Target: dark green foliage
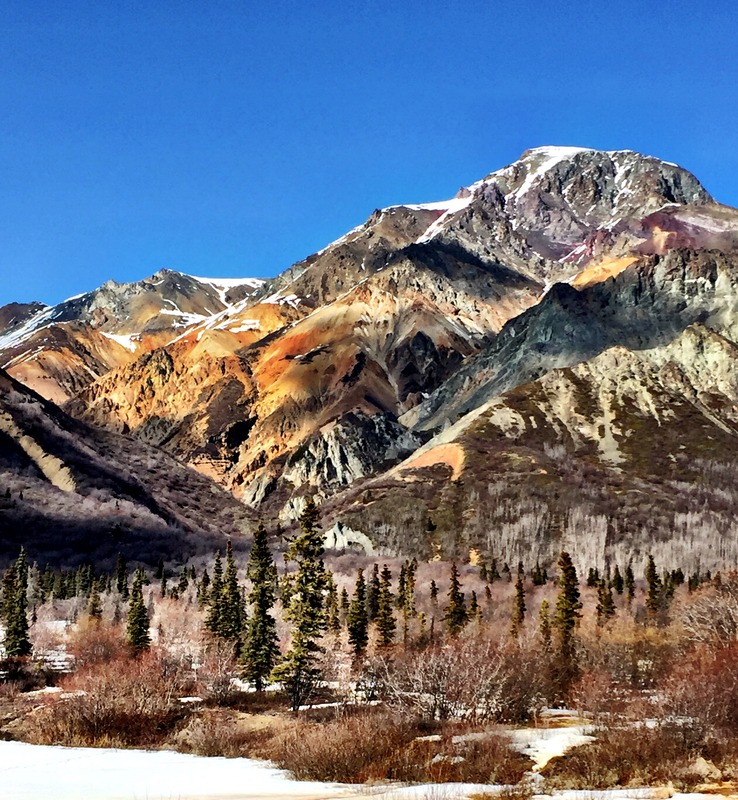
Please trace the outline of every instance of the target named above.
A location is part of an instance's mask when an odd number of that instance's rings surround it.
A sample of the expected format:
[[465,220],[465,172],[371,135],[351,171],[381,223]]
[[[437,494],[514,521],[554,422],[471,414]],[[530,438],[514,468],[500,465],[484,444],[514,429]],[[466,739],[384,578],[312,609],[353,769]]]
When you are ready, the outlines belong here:
[[626,568],[625,573],[624,583],[627,595],[628,603],[632,603],[635,595],[635,579],[631,563],[629,563]]
[[458,569],[456,563],[454,562],[451,569],[450,586],[447,594],[448,598],[448,603],[444,611],[443,619],[451,635],[456,635],[461,631],[468,621],[468,616],[464,594],[461,590]]
[[511,622],[510,635],[514,638],[518,637],[521,628],[524,623],[526,610],[523,576],[519,570],[516,581]]
[[92,619],[98,620],[102,618],[103,612],[102,604],[97,584],[98,583],[94,582],[90,595],[87,607],[87,614]]
[[579,672],[576,654],[575,630],[581,616],[580,611],[582,607],[576,570],[569,554],[563,550],[558,562],[560,590],[557,599],[555,615],[553,623],[557,636],[556,671],[556,684],[560,699],[564,699],[568,694],[572,684],[578,676]]
[[132,651],[137,654],[146,650],[150,647],[149,626],[149,616],[143,598],[143,587],[144,575],[140,568],[135,574],[130,594],[129,607],[127,619],[127,641]]
[[430,599],[433,606],[437,606],[439,590],[435,580],[431,580],[430,587]]
[[597,588],[598,597],[596,609],[597,623],[600,626],[606,624],[608,620],[615,616],[616,610],[612,594],[612,589],[609,582],[603,579],[600,582]]
[[251,605],[251,614],[247,624],[246,640],[241,655],[241,661],[246,677],[253,683],[257,692],[262,690],[279,657],[278,640],[275,621],[270,612],[276,601],[276,586],[277,570],[268,545],[267,534],[261,521],[255,533],[247,568],[247,576],[252,585],[247,599]]
[[208,594],[209,609],[205,623],[207,629],[213,634],[217,636],[220,622],[223,591],[223,571],[221,554],[219,550],[216,554],[213,570],[213,577],[210,582]]
[[326,598],[326,622],[328,631],[335,634],[341,633],[341,623],[339,611],[339,604],[337,587],[332,575],[329,574],[328,588]]
[[367,586],[367,599],[366,603],[367,609],[367,615],[370,622],[374,622],[378,613],[379,601],[380,580],[379,571],[379,565],[375,563],[373,566],[372,574]]
[[300,518],[300,533],[291,544],[287,552],[287,558],[298,566],[291,582],[292,591],[289,605],[285,609],[285,618],[292,623],[290,647],[283,660],[274,671],[274,679],[280,682],[289,699],[292,710],[296,712],[310,696],[320,678],[318,659],[322,651],[319,640],[326,627],[324,596],[328,589],[329,581],[323,560],[324,551],[322,535],[317,526],[318,512],[312,498],[308,498]]
[[649,554],[645,570],[646,588],[646,608],[647,614],[651,621],[655,620],[661,611],[663,598],[662,593],[663,589],[662,582],[658,574],[653,556]]
[[28,567],[24,550],[22,547],[18,558],[14,564],[9,567],[2,580],[3,596],[2,616],[5,628],[5,647],[6,655],[21,657],[29,655],[31,651],[31,645],[28,637],[29,629],[27,610]]
[[532,571],[531,576],[532,582],[534,586],[541,586],[547,584],[548,577],[546,569],[541,567],[537,561],[534,568]]
[[391,589],[391,583],[392,575],[387,565],[383,565],[380,581],[380,586],[378,608],[377,616],[375,620],[377,631],[379,635],[379,645],[383,647],[391,645],[394,640],[396,629],[396,621],[393,614],[393,595]]
[[117,555],[115,575],[116,583],[116,589],[123,599],[128,599],[129,594],[128,579],[128,573],[127,564],[123,554],[119,552]]
[[347,618],[350,606],[350,602],[348,593],[346,587],[343,587],[340,597],[340,612],[342,621],[345,623]]
[[490,565],[488,571],[488,578],[489,582],[493,582],[500,579],[500,575],[498,567],[497,559],[493,557],[491,560]]
[[588,574],[586,584],[588,588],[593,588],[598,586],[600,582],[600,574],[598,568],[590,568]]
[[347,619],[348,640],[353,649],[355,656],[360,656],[364,651],[368,643],[368,621],[366,597],[366,587],[363,570],[359,568],[354,593],[350,606]]
[[226,563],[219,607],[219,616],[215,633],[218,637],[234,643],[238,654],[245,615],[237,577],[237,569],[230,539],[227,544],[226,557]]

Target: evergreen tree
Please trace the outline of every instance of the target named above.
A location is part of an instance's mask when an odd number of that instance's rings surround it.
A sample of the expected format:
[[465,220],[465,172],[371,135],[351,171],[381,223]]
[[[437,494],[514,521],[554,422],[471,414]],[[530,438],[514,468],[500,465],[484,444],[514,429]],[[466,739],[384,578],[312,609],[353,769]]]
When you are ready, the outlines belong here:
[[470,601],[468,613],[470,620],[479,619],[481,616],[481,610],[479,605],[477,596],[476,591],[472,591]]
[[590,568],[588,574],[586,584],[588,588],[594,588],[598,586],[600,582],[600,574],[598,568]]
[[256,531],[247,566],[247,576],[252,585],[248,598],[251,608],[251,614],[247,624],[247,634],[241,657],[246,676],[253,684],[257,692],[262,690],[279,657],[278,639],[275,620],[270,612],[276,601],[276,588],[277,569],[268,546],[267,533],[261,521]]
[[339,602],[337,588],[333,575],[329,574],[328,588],[326,598],[326,618],[327,628],[331,633],[338,634],[341,630],[341,624],[339,612]]
[[603,579],[597,587],[598,597],[596,609],[597,620],[597,624],[601,626],[607,623],[615,614],[616,610],[612,594],[612,590],[609,582]]
[[180,575],[177,588],[180,595],[184,594],[188,587],[189,583],[189,579],[188,570],[184,567]]
[[448,598],[448,603],[445,609],[443,619],[451,635],[457,635],[468,621],[468,616],[465,601],[465,597],[461,589],[458,570],[454,561],[451,569],[450,586],[447,594]]
[[513,638],[517,638],[524,622],[526,610],[523,576],[519,570],[516,580],[510,634]]
[[318,528],[318,512],[312,498],[308,498],[300,518],[301,532],[290,545],[286,556],[297,565],[290,602],[285,611],[285,616],[292,624],[290,647],[283,660],[274,670],[274,679],[281,683],[290,700],[292,710],[296,712],[312,693],[320,677],[318,659],[322,651],[319,640],[326,627],[324,604],[324,595],[328,587],[328,578],[323,559],[324,551],[322,535]]
[[648,616],[651,620],[655,620],[662,606],[662,583],[657,570],[653,556],[649,554],[645,571],[645,575],[647,591],[646,596],[646,608]]
[[365,650],[368,643],[368,622],[366,596],[366,586],[363,574],[363,569],[359,568],[354,593],[349,610],[347,620],[348,640],[352,647],[356,657],[360,656]]
[[5,650],[7,656],[16,657],[22,657],[30,655],[32,648],[28,637],[29,627],[27,612],[28,601],[27,597],[28,575],[28,567],[24,550],[22,547],[19,556],[15,563],[9,567],[3,578],[3,617],[5,629]]
[[407,562],[406,571],[406,578],[405,582],[403,607],[407,616],[414,617],[416,614],[415,593],[416,583],[416,575],[418,563],[414,557],[411,561]]
[[580,618],[581,605],[577,573],[569,554],[563,550],[558,562],[560,591],[557,598],[556,609],[553,625],[557,633],[557,654],[556,677],[557,686],[561,700],[566,696],[579,671],[576,656],[575,630]]
[[219,606],[219,615],[215,632],[218,637],[235,644],[237,656],[240,650],[240,644],[244,618],[244,612],[241,593],[238,585],[237,570],[231,540],[227,541],[226,562]]
[[401,609],[405,609],[406,594],[407,572],[406,562],[403,562],[400,569],[397,594],[395,600],[397,608]]
[[367,614],[369,622],[374,622],[378,612],[380,583],[379,566],[376,562],[373,566],[372,574],[367,586]]
[[160,593],[162,598],[167,598],[167,575],[164,569],[161,576],[161,580]]
[[340,597],[340,613],[343,623],[345,623],[347,619],[349,611],[350,606],[350,602],[348,593],[345,585],[342,589]]
[[383,565],[380,580],[380,585],[377,618],[376,616],[375,622],[379,638],[379,646],[386,647],[393,643],[396,631],[396,621],[393,614],[393,596],[391,588],[391,583],[392,575],[387,565]]
[[430,597],[431,603],[435,608],[438,603],[438,597],[439,591],[436,582],[432,579],[430,583]]
[[541,641],[544,651],[550,651],[552,634],[551,630],[550,607],[548,600],[543,599],[539,611],[539,630]]
[[204,567],[202,576],[197,586],[197,598],[199,607],[202,608],[209,602],[210,596],[210,577],[207,568]]
[[488,581],[491,583],[499,580],[501,576],[499,572],[497,558],[493,557],[490,563],[490,566],[488,570]]
[[102,604],[96,581],[93,585],[90,595],[87,607],[87,613],[90,619],[99,620],[102,618],[103,612]]
[[156,569],[153,576],[155,580],[160,580],[164,577],[165,571],[165,567],[163,558],[159,558]]
[[214,635],[219,635],[222,605],[223,595],[223,571],[221,554],[219,550],[216,554],[213,570],[213,577],[211,581],[208,594],[209,600],[209,609],[205,623],[207,629]]
[[143,572],[139,569],[135,574],[130,594],[129,607],[127,621],[127,637],[128,643],[133,652],[137,654],[149,648],[150,644],[149,629],[149,616],[144,602],[142,589],[144,578]]
[[626,591],[628,603],[632,603],[635,595],[635,580],[631,562],[627,564],[625,574],[624,583]]

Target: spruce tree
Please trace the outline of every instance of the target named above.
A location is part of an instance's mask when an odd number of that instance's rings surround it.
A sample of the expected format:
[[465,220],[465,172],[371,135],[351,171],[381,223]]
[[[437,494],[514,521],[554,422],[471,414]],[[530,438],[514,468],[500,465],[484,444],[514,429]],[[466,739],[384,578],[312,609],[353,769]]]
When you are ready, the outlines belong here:
[[143,586],[144,576],[142,570],[138,569],[135,574],[132,587],[130,592],[129,607],[127,619],[127,641],[134,654],[138,654],[150,647],[149,626],[149,616],[143,598]]
[[348,640],[354,651],[354,655],[358,657],[364,652],[368,643],[368,622],[366,596],[366,585],[361,567],[358,571],[354,594],[352,599],[347,618]]
[[451,635],[457,635],[462,629],[468,621],[468,616],[466,607],[464,594],[461,589],[458,570],[455,561],[451,567],[450,586],[447,594],[448,598],[448,603],[444,611],[443,621],[445,622]]
[[430,583],[430,597],[431,603],[435,608],[438,603],[438,597],[439,591],[436,582],[432,579]]
[[326,622],[328,631],[334,634],[340,633],[341,629],[341,624],[339,612],[339,603],[337,587],[332,574],[328,574],[328,586],[326,598]]
[[580,618],[581,605],[577,573],[569,554],[563,550],[558,562],[560,591],[557,598],[556,609],[553,625],[557,633],[557,659],[556,672],[557,686],[561,700],[566,697],[579,672],[576,654],[575,630]]
[[3,579],[3,617],[5,628],[5,647],[6,655],[12,657],[22,657],[30,655],[32,648],[28,637],[29,627],[27,613],[28,599],[27,601],[28,569],[24,548],[22,548],[17,560],[6,572]]
[[396,621],[393,612],[393,602],[394,600],[391,588],[391,581],[392,577],[391,572],[387,565],[383,565],[380,580],[380,586],[378,602],[378,610],[375,622],[379,638],[379,645],[382,647],[390,646],[394,641],[396,630]]
[[517,638],[524,622],[526,611],[525,597],[523,579],[523,574],[519,571],[516,580],[510,634],[513,638]]
[[290,602],[285,609],[285,616],[292,624],[290,646],[281,663],[275,669],[273,674],[274,680],[279,681],[289,698],[292,710],[296,713],[313,692],[320,678],[318,660],[322,650],[319,640],[326,627],[324,603],[324,596],[328,587],[328,578],[323,559],[324,552],[323,537],[318,528],[318,512],[312,498],[308,498],[300,518],[301,533],[292,541],[286,556],[297,565]]
[[615,615],[616,611],[611,588],[609,582],[603,579],[600,582],[597,588],[598,592],[598,599],[596,609],[597,623],[600,627],[605,624]]
[[231,540],[227,541],[226,562],[219,606],[219,616],[215,632],[218,637],[233,643],[236,649],[236,655],[239,655],[241,636],[243,628],[244,614],[242,602],[242,596],[238,585],[237,570]]
[[380,584],[379,565],[374,563],[371,577],[367,584],[367,614],[369,622],[374,622],[378,612]]
[[223,592],[223,571],[221,554],[219,550],[216,554],[213,570],[213,577],[210,583],[208,595],[209,608],[205,623],[207,629],[214,635],[219,635],[221,616]]
[[648,616],[652,621],[656,619],[662,606],[662,583],[657,570],[653,556],[649,554],[645,571],[646,587],[646,608]]
[[90,619],[99,621],[102,618],[103,612],[102,604],[98,588],[97,582],[94,582],[90,595],[87,607],[87,613]]
[[350,601],[349,597],[348,592],[345,586],[342,589],[340,596],[340,614],[344,625],[346,621],[348,616],[350,605]]
[[123,599],[128,599],[129,592],[128,583],[128,572],[126,560],[121,552],[117,554],[115,575],[116,581],[116,589]]
[[247,576],[252,585],[247,599],[251,605],[251,613],[247,625],[247,634],[241,657],[246,677],[251,681],[257,691],[262,691],[279,657],[278,639],[275,620],[270,612],[276,601],[276,587],[277,569],[268,546],[267,533],[261,521],[256,531],[247,566]]
[[632,603],[635,595],[635,580],[631,562],[627,564],[625,572],[624,584],[625,586],[628,603]]

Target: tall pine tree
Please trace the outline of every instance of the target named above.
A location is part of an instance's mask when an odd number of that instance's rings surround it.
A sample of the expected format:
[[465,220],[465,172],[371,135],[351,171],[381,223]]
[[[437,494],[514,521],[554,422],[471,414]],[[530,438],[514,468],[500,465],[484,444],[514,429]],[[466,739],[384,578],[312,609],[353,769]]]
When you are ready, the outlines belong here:
[[143,597],[143,587],[144,575],[141,569],[138,569],[135,574],[132,587],[130,592],[129,607],[127,619],[127,641],[134,654],[138,654],[150,647],[149,626],[149,617]]
[[366,598],[366,586],[362,568],[358,571],[354,594],[351,603],[347,619],[348,640],[353,649],[355,656],[360,656],[366,649],[368,642],[368,620]]
[[559,699],[565,699],[568,695],[571,686],[579,673],[576,653],[575,630],[579,620],[581,607],[578,577],[569,553],[563,550],[558,561],[559,575],[559,588],[553,625],[557,634],[556,673],[556,681]]
[[455,636],[461,631],[468,621],[468,616],[465,601],[465,597],[460,585],[458,569],[456,563],[452,563],[449,589],[447,594],[448,598],[448,603],[445,609],[443,619],[450,633]]
[[380,580],[380,584],[378,602],[378,609],[375,623],[379,638],[378,642],[380,647],[385,647],[389,646],[393,643],[396,631],[396,621],[393,612],[394,599],[391,588],[391,583],[392,577],[391,572],[387,565],[383,565]]
[[286,554],[288,559],[298,566],[291,584],[290,602],[285,609],[285,616],[292,624],[290,646],[282,661],[273,672],[274,680],[279,681],[289,698],[292,711],[297,712],[313,693],[321,676],[318,660],[322,650],[319,641],[326,627],[324,600],[328,587],[328,578],[323,559],[324,554],[323,537],[318,527],[318,511],[312,498],[308,498],[300,518],[301,532],[290,545]]
[[276,601],[276,589],[277,569],[268,546],[267,534],[261,521],[255,533],[247,568],[247,576],[252,585],[247,599],[251,605],[251,614],[247,624],[247,634],[241,657],[246,677],[251,681],[258,692],[262,690],[279,657],[278,639],[275,621],[270,612]]

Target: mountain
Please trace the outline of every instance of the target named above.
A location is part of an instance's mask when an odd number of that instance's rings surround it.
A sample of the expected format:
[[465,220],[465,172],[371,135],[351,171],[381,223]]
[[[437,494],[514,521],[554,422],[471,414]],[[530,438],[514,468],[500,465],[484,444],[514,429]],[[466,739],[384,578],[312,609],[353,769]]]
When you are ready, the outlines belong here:
[[[738,246],[738,211],[715,202],[692,174],[675,165],[629,151],[549,147],[527,150],[518,161],[464,188],[448,201],[376,209],[365,223],[270,281],[246,283],[206,281],[166,271],[138,284],[108,286],[56,308],[5,308],[0,317],[12,320],[0,337],[0,356],[16,376],[61,401],[73,416],[155,445],[212,478],[268,519],[292,520],[307,493],[317,493],[336,542],[424,556],[464,557],[474,550],[514,560],[552,559],[564,543],[581,563],[653,552],[669,563],[720,565],[737,559],[734,531],[735,373]],[[135,348],[104,357],[96,337]],[[62,334],[80,346],[59,345]]]
[[112,567],[119,551],[130,560],[155,564],[160,557],[179,562],[223,546],[227,535],[238,539],[251,530],[252,516],[245,507],[216,485],[163,452],[131,439],[74,420],[0,369],[0,561],[15,557],[23,544],[32,559],[44,563],[72,565],[87,561]]

